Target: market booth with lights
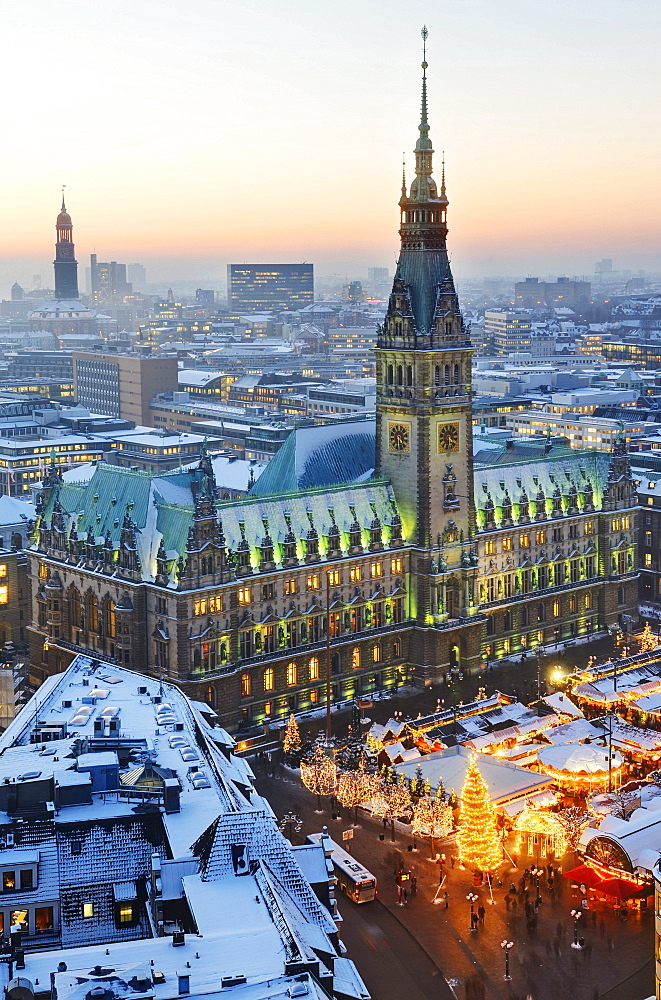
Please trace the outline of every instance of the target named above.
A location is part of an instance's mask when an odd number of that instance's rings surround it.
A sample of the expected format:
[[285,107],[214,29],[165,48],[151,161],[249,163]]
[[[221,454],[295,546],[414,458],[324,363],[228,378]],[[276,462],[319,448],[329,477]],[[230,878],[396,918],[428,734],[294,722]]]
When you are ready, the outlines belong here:
[[585,886],[587,897],[605,900],[614,905],[645,906],[654,893],[653,871],[661,856],[661,799],[650,803],[647,808],[637,808],[627,820],[608,815],[597,829],[589,828],[582,833],[579,846],[582,856],[582,863],[564,875],[580,886]]

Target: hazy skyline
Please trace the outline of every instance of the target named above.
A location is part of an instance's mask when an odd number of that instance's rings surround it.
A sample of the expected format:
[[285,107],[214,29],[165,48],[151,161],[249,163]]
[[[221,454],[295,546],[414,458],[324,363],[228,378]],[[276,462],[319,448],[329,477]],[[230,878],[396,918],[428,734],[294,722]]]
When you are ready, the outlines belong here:
[[446,150],[452,261],[459,274],[593,273],[595,259],[613,256],[616,267],[661,269],[658,108],[661,88],[656,67],[661,10],[653,0],[557,2],[552,7],[513,0],[468,0],[462,5],[397,4],[392,0],[339,0],[330,7],[286,0],[274,7],[261,0],[225,6],[211,0],[117,0],[113,5],[27,0],[4,9],[3,87],[5,94],[4,233],[0,247],[0,290],[40,272],[49,284],[60,186],[65,182],[81,275],[94,249],[101,259],[144,262],[153,281],[223,275],[227,261],[310,260],[319,273],[359,274],[374,265],[395,266],[402,149],[411,175],[420,97],[420,26],[429,25],[429,114],[439,176],[441,149]]

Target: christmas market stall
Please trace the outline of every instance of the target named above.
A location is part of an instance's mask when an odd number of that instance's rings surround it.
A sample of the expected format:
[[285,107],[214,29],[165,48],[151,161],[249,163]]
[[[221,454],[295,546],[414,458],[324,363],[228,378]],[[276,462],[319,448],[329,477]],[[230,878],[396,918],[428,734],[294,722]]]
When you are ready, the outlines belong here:
[[583,795],[609,786],[616,787],[619,781],[623,760],[619,753],[612,751],[607,747],[584,743],[576,743],[565,745],[550,745],[539,750],[537,756],[539,769],[567,793]]

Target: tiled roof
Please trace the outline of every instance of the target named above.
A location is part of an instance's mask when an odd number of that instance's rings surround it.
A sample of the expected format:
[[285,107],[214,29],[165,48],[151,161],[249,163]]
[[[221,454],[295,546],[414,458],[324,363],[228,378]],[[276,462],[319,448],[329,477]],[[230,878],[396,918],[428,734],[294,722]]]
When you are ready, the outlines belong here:
[[444,280],[451,279],[450,266],[448,260],[447,251],[414,251],[406,250],[401,253],[398,264],[396,276],[400,278],[409,286],[415,326],[418,332],[427,333],[431,330],[436,305],[437,287]]

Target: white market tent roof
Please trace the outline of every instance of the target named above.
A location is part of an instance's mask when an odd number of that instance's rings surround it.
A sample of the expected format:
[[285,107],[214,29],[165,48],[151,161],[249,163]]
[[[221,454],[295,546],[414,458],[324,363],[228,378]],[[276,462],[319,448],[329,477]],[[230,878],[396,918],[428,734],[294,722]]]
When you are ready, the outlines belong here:
[[[538,774],[512,763],[503,761],[491,756],[478,753],[478,766],[489,790],[492,803],[499,804],[523,796],[527,796],[550,785],[551,781],[547,776]],[[421,770],[423,779],[428,780],[433,793],[441,781],[446,791],[454,790],[460,798],[471,755],[471,751],[461,745],[424,756],[415,761],[397,765],[395,769],[398,774],[404,774],[407,779],[415,778],[417,767]]]
[[[591,744],[580,744],[552,745],[538,750],[538,759],[540,764],[558,771],[564,771],[574,774],[594,775],[607,773],[609,769],[609,756],[607,748]],[[616,752],[612,754],[611,765],[612,769],[620,768],[623,762],[621,756]]]

